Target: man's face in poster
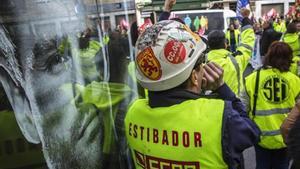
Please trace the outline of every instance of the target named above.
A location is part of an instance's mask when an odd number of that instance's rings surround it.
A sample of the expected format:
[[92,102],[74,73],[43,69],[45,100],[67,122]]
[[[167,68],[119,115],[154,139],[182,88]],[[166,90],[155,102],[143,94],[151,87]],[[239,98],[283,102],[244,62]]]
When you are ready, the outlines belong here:
[[[8,0],[2,4],[12,6],[10,11],[0,13],[1,22],[0,31],[0,80],[12,106],[18,123],[23,133],[27,140],[33,143],[42,143],[43,152],[49,168],[57,168],[68,169],[73,168],[84,169],[103,168],[103,160],[105,155],[109,154],[110,150],[112,146],[104,143],[112,142],[114,136],[108,140],[103,140],[105,132],[108,139],[114,133],[113,125],[109,123],[111,115],[103,113],[112,111],[111,103],[100,108],[92,104],[79,104],[78,100],[82,100],[80,92],[85,83],[78,84],[83,81],[81,77],[76,74],[74,56],[74,48],[78,46],[78,41],[77,34],[72,31],[83,32],[88,28],[84,25],[87,21],[84,17],[77,15],[75,9],[79,9],[76,1],[28,1],[18,4]],[[102,84],[97,92],[102,94],[100,100],[113,100],[105,84]],[[62,25],[68,25],[67,27],[56,30],[58,25],[59,29]],[[68,26],[71,22],[76,24],[72,28]],[[64,33],[60,30],[70,30]],[[108,121],[102,119],[107,116]],[[113,103],[119,103],[121,99]],[[113,159],[117,162],[120,159]],[[104,121],[106,126],[104,131]],[[102,82],[98,81],[98,85]]]

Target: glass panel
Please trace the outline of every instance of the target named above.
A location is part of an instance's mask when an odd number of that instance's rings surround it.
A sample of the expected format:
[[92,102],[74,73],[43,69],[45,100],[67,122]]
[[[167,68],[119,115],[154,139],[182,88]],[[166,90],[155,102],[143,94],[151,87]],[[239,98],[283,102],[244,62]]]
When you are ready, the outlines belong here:
[[[0,6],[0,114],[0,168],[33,168],[89,169],[132,168],[130,154],[126,143],[124,131],[124,119],[128,106],[138,96],[136,80],[134,76],[133,49],[129,32],[130,26],[135,20],[135,5],[133,0],[65,0],[58,1],[52,0],[2,0]],[[118,25],[122,25],[122,32],[117,29]],[[7,126],[13,126],[9,130]]]

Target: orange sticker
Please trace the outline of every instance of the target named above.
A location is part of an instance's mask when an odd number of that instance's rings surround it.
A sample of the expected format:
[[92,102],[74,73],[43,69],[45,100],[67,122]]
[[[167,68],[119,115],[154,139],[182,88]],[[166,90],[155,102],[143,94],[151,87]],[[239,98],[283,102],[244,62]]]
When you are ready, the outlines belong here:
[[200,41],[200,36],[193,32],[193,30],[192,32],[190,28],[185,25],[183,27],[185,28],[187,32],[188,32],[194,37],[197,42]]
[[137,64],[141,72],[148,78],[152,80],[158,80],[161,78],[162,74],[161,66],[159,62],[156,58],[150,46],[138,54],[136,61]]

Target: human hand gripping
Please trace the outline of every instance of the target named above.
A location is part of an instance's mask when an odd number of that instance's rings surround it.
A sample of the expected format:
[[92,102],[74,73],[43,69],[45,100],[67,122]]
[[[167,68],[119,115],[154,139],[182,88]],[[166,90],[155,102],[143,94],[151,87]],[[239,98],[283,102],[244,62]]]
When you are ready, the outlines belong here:
[[173,7],[176,3],[176,0],[165,0],[164,9],[164,11],[171,12],[171,11]]
[[204,71],[202,83],[202,89],[206,90],[210,90],[214,91],[224,84],[223,76],[224,72],[224,71],[220,66],[213,62],[209,62],[208,64],[204,65]]

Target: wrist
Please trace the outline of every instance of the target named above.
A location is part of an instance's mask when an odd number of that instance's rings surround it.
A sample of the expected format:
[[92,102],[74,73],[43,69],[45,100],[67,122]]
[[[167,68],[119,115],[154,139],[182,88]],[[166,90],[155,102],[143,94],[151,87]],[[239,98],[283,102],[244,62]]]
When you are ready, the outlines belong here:
[[171,8],[169,7],[163,7],[163,11],[166,12],[171,12]]

